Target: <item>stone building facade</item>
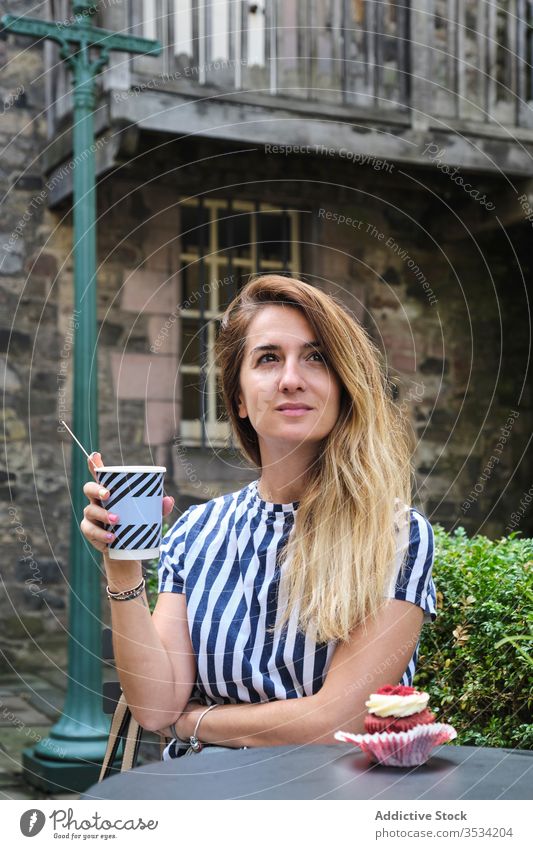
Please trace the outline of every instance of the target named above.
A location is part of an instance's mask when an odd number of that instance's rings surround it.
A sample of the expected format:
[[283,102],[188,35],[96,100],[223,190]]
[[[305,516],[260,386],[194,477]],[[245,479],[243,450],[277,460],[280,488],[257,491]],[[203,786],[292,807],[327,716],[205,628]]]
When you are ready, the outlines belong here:
[[[168,467],[167,491],[176,497],[179,509],[235,489],[258,476],[237,455],[228,439],[216,397],[216,376],[208,367],[208,409],[202,444],[199,353],[212,345],[219,310],[252,271],[283,269],[331,293],[351,307],[383,352],[393,393],[412,424],[416,502],[432,521],[496,537],[507,532],[531,485],[530,439],[532,420],[529,301],[531,266],[529,205],[533,130],[523,127],[510,142],[495,125],[471,129],[473,117],[447,131],[369,116],[344,107],[341,116],[324,106],[265,105],[265,95],[242,103],[210,95],[201,108],[193,105],[191,81],[156,95],[165,121],[142,120],[143,111],[155,116],[153,87],[135,87],[114,64],[101,91],[110,121],[97,109],[98,213],[98,352],[100,444],[87,447],[101,452],[106,462],[163,463]],[[4,106],[0,125],[2,209],[0,287],[5,449],[0,466],[0,493],[3,593],[1,602],[3,666],[63,662],[69,563],[69,469],[72,446],[58,419],[70,420],[75,314],[73,310],[71,174],[68,165],[68,111],[49,117],[50,58],[42,46],[16,36],[0,40],[0,83]],[[518,528],[526,536],[533,531],[533,513],[524,508]],[[277,129],[263,136],[255,130],[269,110]],[[109,4],[104,16],[107,27],[116,24],[119,8]],[[206,282],[204,327],[198,314],[200,289]],[[173,107],[185,103],[184,119],[172,116]],[[29,3],[19,3],[19,11],[32,14]],[[226,123],[232,131],[210,131]]]

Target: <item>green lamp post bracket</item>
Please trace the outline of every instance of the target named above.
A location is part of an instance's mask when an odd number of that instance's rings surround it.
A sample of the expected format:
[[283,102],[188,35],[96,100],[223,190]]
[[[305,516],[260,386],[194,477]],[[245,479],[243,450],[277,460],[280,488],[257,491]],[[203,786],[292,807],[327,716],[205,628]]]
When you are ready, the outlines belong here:
[[[75,22],[60,27],[58,23],[41,21],[40,19],[20,17],[10,14],[6,14],[1,18],[4,28],[14,33],[52,40],[60,44],[64,51],[69,44],[76,44],[86,48],[98,47],[103,49],[128,52],[142,54],[159,55],[161,51],[160,42],[139,37],[119,34],[92,25],[89,13],[81,17],[76,17]],[[94,6],[91,13],[95,12]]]

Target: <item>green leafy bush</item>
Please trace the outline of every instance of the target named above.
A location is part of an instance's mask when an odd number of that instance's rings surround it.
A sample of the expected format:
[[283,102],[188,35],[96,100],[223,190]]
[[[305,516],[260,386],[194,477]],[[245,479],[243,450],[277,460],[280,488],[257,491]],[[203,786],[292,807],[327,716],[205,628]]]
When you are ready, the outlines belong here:
[[458,734],[457,744],[502,747],[533,748],[533,727],[531,723],[533,660],[531,649],[533,641],[533,539],[518,539],[516,532],[495,542],[481,535],[469,539],[462,527],[450,535],[436,524],[434,576],[437,592],[437,621],[423,628],[415,684],[430,693],[430,706],[438,708],[438,720],[452,723]]
[[[153,559],[155,560],[148,561],[145,568],[145,575],[147,596],[151,612],[153,612],[157,599],[158,591],[158,559]],[[163,519],[162,528],[162,539],[166,534],[171,526]]]
[[[433,573],[437,591],[438,620],[423,627],[415,684],[430,693],[430,706],[439,720],[451,723],[458,730],[457,744],[533,749],[533,727],[531,723],[533,664],[533,539],[519,539],[516,532],[495,542],[481,535],[469,539],[463,527],[448,535],[440,525],[435,525],[435,560]],[[152,610],[157,597],[157,561],[151,561],[147,570],[148,593]]]

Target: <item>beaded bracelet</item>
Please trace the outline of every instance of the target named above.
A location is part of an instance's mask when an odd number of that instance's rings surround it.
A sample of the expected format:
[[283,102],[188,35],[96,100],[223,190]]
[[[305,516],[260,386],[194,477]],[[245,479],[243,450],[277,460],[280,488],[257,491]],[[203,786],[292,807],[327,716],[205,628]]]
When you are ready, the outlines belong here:
[[136,587],[129,590],[116,592],[112,592],[108,585],[106,588],[107,595],[110,600],[121,601],[125,601],[133,599],[141,595],[145,588],[145,579],[143,578],[140,584]]

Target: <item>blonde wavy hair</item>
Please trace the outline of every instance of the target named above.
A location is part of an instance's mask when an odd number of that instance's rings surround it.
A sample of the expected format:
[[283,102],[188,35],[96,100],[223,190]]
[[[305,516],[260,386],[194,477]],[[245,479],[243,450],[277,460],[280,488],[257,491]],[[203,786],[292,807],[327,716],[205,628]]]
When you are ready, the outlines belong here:
[[221,371],[221,387],[235,444],[250,463],[262,469],[258,437],[249,419],[238,416],[241,367],[250,323],[259,310],[267,304],[282,304],[299,309],[305,316],[324,349],[327,366],[337,374],[342,388],[338,421],[320,444],[317,457],[307,474],[306,483],[284,553],[282,574],[288,603],[278,627],[287,623],[293,611],[298,610],[298,627],[305,632],[314,626],[318,642],[347,641],[351,630],[375,615],[383,604],[398,554],[397,519],[401,514],[408,523],[411,498],[411,454],[408,427],[389,394],[381,354],[349,309],[330,295],[301,280],[273,274],[255,276],[249,280],[224,312],[215,349],[216,362]]

